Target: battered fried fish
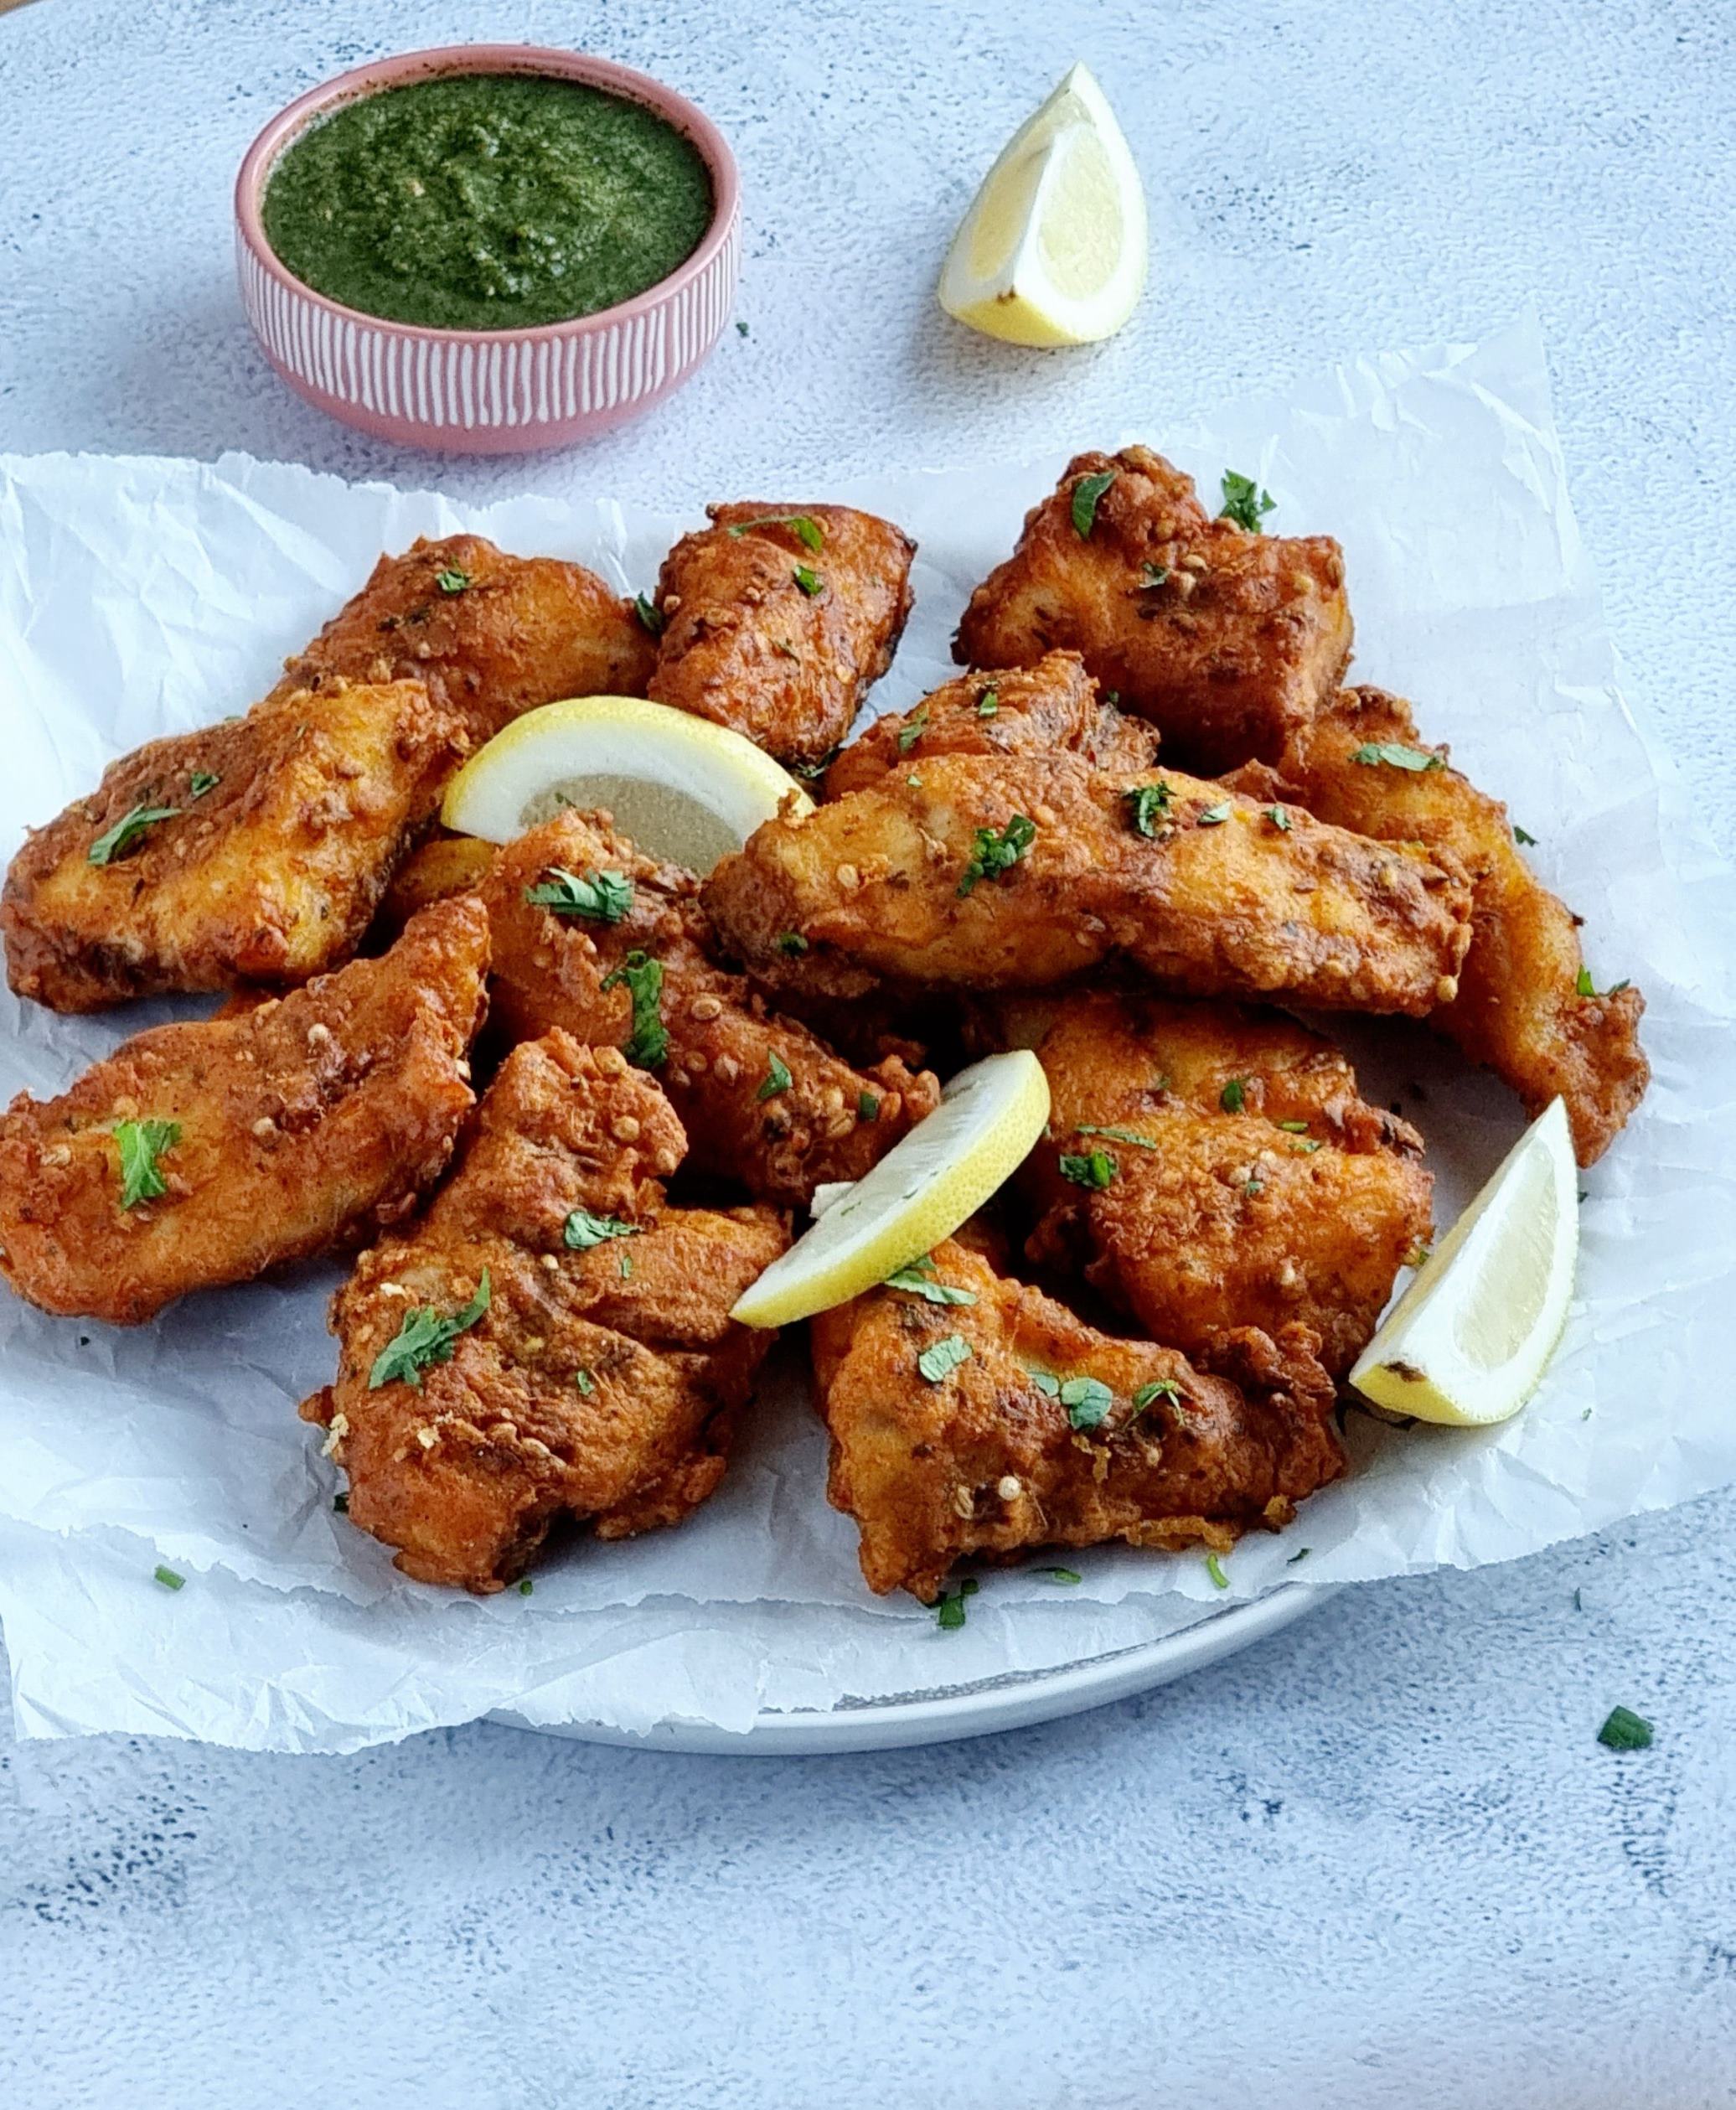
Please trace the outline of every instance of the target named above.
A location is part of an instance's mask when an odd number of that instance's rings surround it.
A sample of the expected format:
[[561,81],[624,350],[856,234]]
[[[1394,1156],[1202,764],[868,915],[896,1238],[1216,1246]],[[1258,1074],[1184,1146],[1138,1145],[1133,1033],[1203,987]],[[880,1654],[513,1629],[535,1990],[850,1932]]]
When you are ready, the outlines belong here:
[[52,1313],[136,1325],[191,1290],[250,1280],[277,1263],[308,1257],[401,1217],[444,1169],[460,1124],[473,1102],[466,1052],[483,1011],[488,926],[474,898],[438,905],[416,919],[390,953],[220,1020],[163,1026],[134,1037],[49,1103],[19,1095],[0,1120],[0,1273],[21,1295]]
[[741,732],[783,763],[811,768],[823,761],[847,734],[865,692],[888,667],[911,607],[908,573],[916,546],[894,525],[845,507],[746,502],[708,507],[711,526],[681,538],[664,559],[656,597],[664,628],[650,696]]
[[815,1372],[832,1446],[828,1498],[860,1525],[862,1574],[878,1593],[901,1587],[932,1601],[955,1560],[974,1554],[1004,1558],[1036,1546],[1082,1546],[1113,1539],[1165,1549],[1198,1542],[1222,1551],[1247,1529],[1287,1523],[1298,1502],[1342,1474],[1346,1462],[1333,1419],[1334,1390],[1305,1327],[1289,1326],[1274,1340],[1253,1328],[1225,1335],[1199,1363],[1170,1348],[1106,1337],[1037,1290],[999,1275],[982,1255],[948,1240],[933,1254],[929,1285],[958,1292],[965,1301],[943,1306],[889,1286],[815,1318],[811,1331]]
[[302,1416],[329,1429],[328,1447],[349,1475],[349,1518],[395,1549],[398,1568],[421,1580],[492,1593],[522,1571],[561,1518],[586,1521],[600,1538],[617,1538],[681,1520],[721,1479],[734,1421],[774,1336],[735,1326],[726,1316],[736,1298],[788,1244],[786,1220],[762,1207],[721,1212],[668,1209],[661,1182],[679,1164],[685,1139],[662,1092],[612,1048],[588,1049],[559,1031],[513,1051],[487,1094],[455,1174],[418,1224],[366,1253],[333,1301],[330,1324],[341,1345],[337,1382],[302,1404]]
[[457,535],[435,540],[420,539],[402,556],[380,557],[367,582],[302,652],[290,659],[273,697],[297,689],[323,690],[333,681],[421,680],[435,701],[457,716],[477,746],[525,710],[571,696],[643,693],[655,656],[655,643],[628,599],[580,565],[550,557],[514,557],[479,535]]
[[1314,1331],[1326,1370],[1341,1377],[1373,1333],[1399,1269],[1429,1240],[1431,1178],[1422,1165],[1423,1140],[1406,1122],[1361,1100],[1349,1062],[1325,1040],[1280,1015],[1210,1003],[1179,1003],[1105,986],[1060,996],[985,1001],[971,1025],[974,1047],[1031,1047],[1042,1063],[1052,1094],[1049,1129],[1021,1170],[1020,1184],[1042,1214],[1026,1249],[1032,1262],[1082,1275],[1154,1337],[1197,1355],[1227,1332],[1253,1326],[1274,1336],[1295,1321]]
[[1446,764],[1447,750],[1422,745],[1408,703],[1377,688],[1343,690],[1322,716],[1298,730],[1276,771],[1248,771],[1237,780],[1269,796],[1294,798],[1322,819],[1384,840],[1415,842],[1457,858],[1472,877],[1473,933],[1454,1001],[1434,1013],[1430,1024],[1511,1086],[1533,1118],[1558,1094],[1565,1100],[1579,1163],[1589,1166],[1601,1156],[1640,1101],[1651,1074],[1636,1037],[1645,1000],[1630,983],[1599,995],[1589,989],[1574,917],[1538,880],[1518,851],[1505,807]]
[[935,690],[907,714],[881,717],[840,753],[825,774],[824,795],[829,801],[870,786],[896,768],[917,775],[928,761],[944,754],[1077,753],[1103,770],[1134,772],[1155,766],[1159,742],[1154,728],[1098,701],[1096,686],[1076,654],[1058,652],[1047,654],[1032,668],[968,675]]
[[1070,462],[1057,490],[1030,512],[1015,551],[976,589],[959,626],[953,652],[960,662],[983,668],[1031,665],[1057,646],[1079,652],[1091,674],[1128,709],[1155,722],[1171,759],[1209,775],[1253,758],[1273,760],[1338,685],[1352,637],[1341,548],[1330,537],[1272,537],[1205,513],[1191,479],[1150,450],[1135,446],[1117,454],[1082,453]]
[[842,1060],[803,1026],[770,1011],[742,977],[713,964],[714,939],[690,875],[646,857],[599,816],[566,812],[501,851],[482,887],[493,926],[497,1014],[513,1035],[530,1038],[560,1025],[584,1042],[623,1047],[665,1088],[691,1139],[695,1166],[736,1180],[761,1200],[805,1206],[818,1182],[857,1179],[938,1101],[937,1079],[891,1056],[860,1072]]
[[151,991],[210,991],[246,979],[279,985],[300,982],[349,959],[415,832],[433,816],[442,782],[466,749],[462,727],[415,681],[288,693],[240,719],[151,742],[110,766],[96,791],[30,835],[12,863],[0,902],[10,985],[16,992],[63,1011],[88,1011]]
[[1098,770],[1077,756],[948,756],[924,763],[914,779],[896,772],[803,818],[774,818],[706,880],[700,897],[727,946],[766,986],[847,999],[884,982],[908,988],[1036,989],[1069,980],[1117,954],[1178,992],[1248,996],[1281,991],[1320,1007],[1421,1014],[1452,998],[1469,929],[1470,887],[1446,853],[1436,862],[1410,846],[1377,844],[1298,814],[1279,817],[1212,784],[1166,772],[1153,777]]

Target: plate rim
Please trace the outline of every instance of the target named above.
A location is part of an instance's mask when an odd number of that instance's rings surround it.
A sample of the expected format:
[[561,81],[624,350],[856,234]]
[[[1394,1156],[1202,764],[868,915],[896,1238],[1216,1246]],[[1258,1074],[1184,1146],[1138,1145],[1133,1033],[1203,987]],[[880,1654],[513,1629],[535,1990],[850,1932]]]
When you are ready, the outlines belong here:
[[483,1718],[496,1724],[576,1742],[688,1755],[757,1757],[837,1756],[925,1745],[988,1735],[1077,1714],[1189,1675],[1273,1635],[1324,1605],[1345,1585],[1311,1586],[1288,1581],[1261,1597],[1215,1610],[1175,1633],[1068,1663],[924,1696],[840,1705],[830,1709],[764,1710],[745,1731],[714,1724],[670,1720],[641,1732],[601,1722],[536,1723],[509,1708],[494,1709]]

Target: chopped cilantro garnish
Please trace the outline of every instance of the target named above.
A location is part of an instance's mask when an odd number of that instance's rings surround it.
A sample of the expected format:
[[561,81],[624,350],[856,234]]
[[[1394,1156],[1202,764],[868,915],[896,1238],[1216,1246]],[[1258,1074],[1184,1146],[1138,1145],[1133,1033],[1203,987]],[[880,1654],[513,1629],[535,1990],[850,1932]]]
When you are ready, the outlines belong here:
[[1231,469],[1224,471],[1221,482],[1223,501],[1218,518],[1227,518],[1249,532],[1260,533],[1263,516],[1274,509],[1275,502],[1268,492],[1258,487],[1255,480]]
[[1357,748],[1351,757],[1354,763],[1371,767],[1384,765],[1418,773],[1442,769],[1446,766],[1442,755],[1397,742],[1369,742]]
[[1311,1548],[1303,1547],[1289,1558],[1285,1564],[1289,1565],[1298,1564],[1310,1557]]
[[966,1600],[979,1590],[979,1584],[974,1577],[964,1577],[953,1588],[943,1594],[936,1606],[937,1624],[942,1630],[953,1631],[964,1627],[967,1621]]
[[122,855],[154,824],[177,815],[181,809],[142,804],[137,805],[92,842],[87,851],[87,861],[94,866],[106,866]]
[[1202,827],[1220,825],[1227,820],[1232,810],[1232,802],[1223,801],[1203,809],[1196,815],[1196,825]]
[[1071,502],[1071,516],[1073,527],[1082,539],[1088,538],[1092,533],[1099,503],[1103,495],[1116,479],[1118,471],[1112,469],[1082,477],[1073,488]]
[[1015,814],[1000,834],[989,827],[975,830],[972,855],[957,888],[958,897],[967,897],[982,878],[998,879],[1023,858],[1036,835],[1036,824],[1025,815]]
[[534,1584],[532,1578],[524,1577],[518,1584],[518,1594],[527,1598],[533,1594]]
[[1519,825],[1513,824],[1511,832],[1516,843],[1526,846],[1536,846],[1539,840]]
[[1229,1588],[1229,1580],[1216,1552],[1211,1552],[1206,1557],[1206,1567],[1215,1588],[1222,1590]]
[[201,769],[195,769],[190,773],[189,785],[190,796],[194,799],[201,798],[219,784],[221,777],[217,773]]
[[1288,1133],[1296,1135],[1305,1135],[1308,1131],[1310,1124],[1305,1120],[1280,1120],[1277,1124],[1279,1129]]
[[1076,1134],[1090,1136],[1099,1136],[1132,1146],[1153,1150],[1160,1147],[1154,1139],[1121,1126],[1077,1124],[1074,1130]]
[[1129,818],[1134,829],[1144,836],[1153,837],[1156,835],[1155,819],[1169,812],[1172,797],[1172,788],[1164,781],[1129,789],[1123,795],[1129,809]]
[[1127,1425],[1131,1425],[1131,1420],[1144,1414],[1154,1403],[1161,1399],[1179,1405],[1182,1397],[1181,1389],[1176,1380],[1150,1380],[1139,1386],[1131,1396],[1134,1414]]
[[[1599,994],[1594,985],[1589,970],[1582,965],[1576,978],[1576,992],[1581,998],[1596,998]],[[1612,997],[1631,986],[1630,980],[1625,979],[1610,986],[1603,995]]]
[[756,1092],[756,1102],[762,1102],[789,1090],[793,1084],[793,1075],[788,1068],[774,1052],[769,1054],[767,1074]]
[[793,577],[803,594],[813,598],[822,592],[824,583],[821,575],[805,565],[797,564],[793,568]]
[[950,1373],[971,1358],[972,1351],[969,1343],[958,1334],[953,1333],[938,1339],[921,1353],[917,1359],[917,1368],[923,1378],[932,1383],[939,1383]]
[[977,705],[977,716],[985,718],[994,716],[999,711],[998,688],[990,687],[980,692]]
[[874,1094],[865,1089],[859,1094],[857,1104],[857,1118],[860,1122],[872,1123],[877,1120],[881,1103]]
[[662,611],[643,593],[635,594],[633,604],[636,614],[644,629],[654,637],[663,635],[667,621]]
[[792,773],[806,781],[814,781],[824,776],[840,752],[843,743],[839,742],[817,760],[792,760],[786,765]]
[[1062,1566],[1049,1566],[1038,1569],[1036,1572],[1060,1585],[1070,1586],[1082,1584],[1082,1577],[1079,1572]]
[[1265,816],[1277,830],[1282,832],[1289,832],[1293,827],[1291,819],[1286,809],[1281,805],[1275,805],[1263,810]]
[[1170,566],[1148,561],[1142,562],[1139,587],[1142,591],[1158,587],[1165,583],[1170,574]]
[[617,1264],[618,1278],[623,1281],[631,1279],[633,1270],[633,1264],[630,1256],[623,1253],[620,1257]]
[[1059,1402],[1067,1411],[1069,1423],[1076,1430],[1085,1431],[1098,1428],[1106,1419],[1113,1405],[1114,1394],[1108,1385],[1091,1376],[1077,1376],[1061,1381],[1057,1395]]
[[935,1306],[946,1306],[974,1305],[977,1301],[974,1292],[946,1285],[935,1280],[935,1264],[931,1255],[924,1255],[886,1277],[885,1286],[912,1294]]
[[435,583],[442,593],[449,596],[455,596],[464,592],[473,583],[470,576],[461,569],[449,566],[437,574]]
[[589,1398],[593,1395],[596,1387],[594,1374],[587,1369],[579,1368],[573,1373],[573,1381],[581,1397]]
[[1119,1175],[1119,1166],[1113,1155],[1103,1150],[1093,1150],[1085,1154],[1062,1153],[1059,1157],[1059,1169],[1062,1177],[1072,1183],[1089,1190],[1100,1191],[1108,1187]]
[[809,949],[809,940],[799,932],[790,930],[781,933],[777,941],[778,951],[787,956],[798,956],[806,953]]
[[577,916],[612,925],[623,920],[633,905],[633,883],[618,871],[605,871],[581,877],[563,868],[550,866],[545,881],[524,889],[524,899],[530,905],[544,908],[557,914]]
[[1239,1078],[1232,1078],[1225,1083],[1220,1094],[1220,1105],[1225,1112],[1237,1113],[1244,1111],[1246,1102],[1246,1082]]
[[114,1134],[119,1154],[121,1173],[121,1208],[130,1209],[142,1201],[158,1197],[168,1191],[158,1162],[160,1155],[179,1142],[183,1130],[179,1123],[159,1120],[122,1120],[116,1125]]
[[1653,1742],[1654,1732],[1651,1723],[1625,1706],[1619,1705],[1613,1709],[1597,1733],[1597,1741],[1610,1750],[1626,1751],[1648,1749]]
[[581,1208],[573,1210],[566,1218],[563,1232],[564,1244],[571,1249],[586,1250],[607,1241],[639,1235],[643,1227],[615,1217],[598,1215]]
[[392,1381],[404,1381],[420,1390],[423,1372],[431,1366],[451,1361],[457,1338],[478,1322],[489,1308],[492,1295],[489,1272],[484,1268],[474,1297],[457,1313],[449,1316],[428,1307],[416,1307],[405,1316],[398,1334],[378,1355],[370,1370],[369,1389],[376,1389]]
[[626,985],[632,1004],[632,1032],[624,1051],[630,1063],[649,1070],[659,1067],[667,1057],[669,1037],[659,1015],[664,971],[661,963],[638,949],[628,953],[623,962],[605,976],[600,986],[605,993],[619,985]]
[[781,525],[788,525],[808,549],[818,554],[824,546],[824,531],[820,523],[811,515],[800,513],[768,515],[728,525],[727,531],[730,535],[738,538],[756,529]]
[[907,754],[927,729],[929,721],[929,707],[925,702],[901,728],[896,737],[897,749],[901,755]]

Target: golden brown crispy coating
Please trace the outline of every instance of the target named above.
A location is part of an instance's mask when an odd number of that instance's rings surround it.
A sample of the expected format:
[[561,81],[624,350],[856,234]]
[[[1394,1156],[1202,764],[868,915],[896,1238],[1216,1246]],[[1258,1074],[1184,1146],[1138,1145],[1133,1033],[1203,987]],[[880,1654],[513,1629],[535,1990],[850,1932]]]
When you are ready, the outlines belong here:
[[[818,764],[846,736],[867,689],[888,667],[912,604],[908,576],[915,545],[892,524],[850,508],[769,502],[710,505],[710,527],[683,537],[668,554],[656,594],[665,626],[648,693],[654,699],[731,727],[785,763]],[[821,545],[814,550],[789,522],[811,522]]]
[[1180,1003],[1107,986],[1059,996],[985,1001],[972,1026],[975,1047],[1031,1047],[1039,1055],[1051,1088],[1051,1124],[1019,1177],[1042,1216],[1026,1249],[1032,1261],[1082,1276],[1153,1337],[1196,1354],[1228,1330],[1253,1326],[1271,1334],[1299,1321],[1319,1336],[1325,1368],[1341,1377],[1372,1337],[1400,1268],[1429,1239],[1431,1177],[1422,1168],[1422,1138],[1403,1120],[1361,1099],[1349,1062],[1325,1040],[1280,1015],[1211,1003]]
[[[18,1293],[49,1311],[137,1324],[193,1290],[247,1280],[277,1263],[307,1257],[401,1217],[443,1169],[472,1098],[466,1053],[483,1010],[488,926],[473,898],[431,908],[382,959],[359,961],[289,996],[218,1020],[158,1027],[132,1038],[50,1103],[20,1094],[0,1120],[0,1271]],[[154,1155],[162,1192],[124,1208],[121,1125],[173,1124]]]
[[1341,690],[1330,711],[1298,732],[1276,770],[1245,773],[1270,795],[1293,797],[1323,819],[1382,840],[1413,841],[1456,857],[1470,874],[1474,890],[1473,934],[1455,1001],[1434,1014],[1430,1024],[1513,1088],[1533,1118],[1558,1094],[1565,1100],[1579,1163],[1589,1166],[1603,1154],[1644,1096],[1651,1072],[1636,1037],[1645,1000],[1630,984],[1603,995],[1581,996],[1578,986],[1584,960],[1574,917],[1536,877],[1516,846],[1506,808],[1450,768],[1408,768],[1380,760],[1372,751],[1386,745],[1445,758],[1448,751],[1420,742],[1409,705],[1377,688]]
[[496,846],[475,837],[437,834],[419,846],[400,866],[380,906],[380,921],[389,932],[400,930],[415,913],[432,902],[475,890],[480,885],[496,855]]
[[[302,1405],[303,1417],[328,1427],[330,1448],[349,1474],[350,1521],[397,1549],[396,1566],[417,1580],[491,1593],[522,1571],[561,1517],[586,1521],[600,1537],[619,1537],[680,1520],[722,1477],[732,1425],[774,1336],[735,1326],[726,1316],[734,1300],[788,1244],[788,1222],[772,1209],[669,1210],[661,1185],[683,1156],[683,1131],[660,1090],[611,1048],[587,1049],[559,1031],[511,1052],[485,1098],[456,1173],[419,1223],[364,1254],[333,1303],[330,1324],[342,1347],[337,1382]],[[450,1358],[374,1382],[378,1360],[416,1311],[452,1319],[476,1300],[486,1275],[488,1301],[481,1316],[449,1342]]]
[[[349,958],[399,861],[437,807],[442,783],[466,749],[463,728],[413,680],[286,694],[238,720],[150,742],[110,766],[96,791],[30,835],[12,863],[0,904],[12,988],[61,1011],[87,1011],[151,991],[204,991],[248,979],[279,985],[297,984]],[[95,864],[90,854],[130,814],[172,809]]]
[[476,746],[524,711],[566,696],[599,694],[643,695],[655,656],[655,645],[632,602],[581,566],[550,557],[513,557],[479,535],[457,535],[435,540],[420,539],[402,556],[380,557],[368,581],[303,651],[289,660],[274,697],[297,688],[323,689],[336,680],[377,682],[407,677],[422,680],[433,698],[460,717]]
[[[1106,1337],[1037,1290],[999,1275],[979,1253],[948,1240],[933,1254],[934,1281],[965,1290],[974,1301],[944,1308],[885,1287],[812,1321],[815,1373],[833,1449],[828,1498],[860,1524],[861,1570],[876,1592],[902,1587],[932,1601],[955,1560],[974,1554],[1004,1558],[1036,1546],[1084,1546],[1116,1539],[1165,1549],[1200,1541],[1222,1551],[1244,1530],[1288,1523],[1296,1503],[1343,1472],[1345,1460],[1333,1419],[1334,1391],[1305,1327],[1288,1327],[1276,1341],[1251,1328],[1225,1336],[1206,1363],[1192,1363],[1172,1348]],[[918,1359],[951,1336],[968,1345],[969,1358],[929,1379]],[[1099,1410],[1081,1379],[1093,1379],[1112,1396],[1096,1426],[1075,1426]]]
[[[1253,758],[1276,759],[1289,737],[1337,686],[1352,636],[1341,551],[1332,538],[1268,536],[1206,514],[1191,479],[1150,450],[1135,446],[1117,454],[1082,453],[1070,463],[1057,490],[1028,513],[1016,551],[976,589],[958,628],[954,656],[975,667],[1029,665],[1055,647],[1077,650],[1103,689],[1118,692],[1121,707],[1154,721],[1172,760],[1211,774]],[[1088,535],[1082,537],[1072,520],[1073,491],[1084,478],[1110,474]]]
[[847,999],[885,981],[905,986],[1036,989],[1069,980],[1119,954],[1176,992],[1244,996],[1282,992],[1320,1007],[1421,1014],[1450,999],[1468,933],[1469,886],[1449,857],[1435,862],[1410,846],[1377,844],[1297,814],[1279,825],[1260,805],[1229,797],[1221,786],[1165,772],[1157,777],[1100,772],[1077,756],[950,756],[925,763],[914,784],[900,772],[801,818],[774,818],[706,880],[700,897],[728,947],[766,986]]
[[[938,1101],[938,1081],[891,1055],[865,1071],[852,1068],[803,1025],[772,1012],[742,977],[713,964],[713,938],[691,875],[645,857],[602,817],[567,812],[541,825],[500,852],[483,887],[493,930],[496,1014],[514,1037],[531,1037],[558,1024],[587,1042],[627,1047],[633,1033],[634,1001],[627,980],[603,988],[611,974],[639,956],[661,970],[655,1006],[669,1045],[654,1070],[688,1130],[695,1167],[738,1181],[760,1200],[805,1205],[818,1182],[857,1179]],[[629,883],[631,903],[615,923],[535,905],[525,896],[562,871],[584,880],[609,871]]]
[[881,717],[840,753],[825,774],[824,797],[831,800],[869,786],[896,768],[920,775],[922,765],[942,754],[1077,753],[1100,768],[1131,773],[1155,766],[1159,741],[1155,728],[1098,701],[1095,685],[1075,653],[1050,653],[1033,667],[967,675],[936,690],[908,713]]

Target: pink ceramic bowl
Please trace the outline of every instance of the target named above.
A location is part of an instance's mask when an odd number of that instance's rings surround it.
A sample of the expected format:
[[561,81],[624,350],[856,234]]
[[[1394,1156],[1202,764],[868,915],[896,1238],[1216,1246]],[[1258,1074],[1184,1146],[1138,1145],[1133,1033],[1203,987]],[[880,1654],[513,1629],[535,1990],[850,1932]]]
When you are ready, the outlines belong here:
[[[353,70],[297,98],[263,129],[243,160],[235,189],[238,272],[245,311],[271,365],[298,393],[338,419],[381,439],[450,451],[501,453],[561,446],[591,437],[656,403],[679,386],[706,358],[726,325],[735,298],[740,262],[739,177],[725,138],[696,106],[646,75],[596,57],[535,46],[478,44],[401,54]],[[533,328],[465,332],[383,321],[325,297],[287,272],[267,245],[260,207],[276,159],[311,123],[348,101],[434,75],[483,72],[529,73],[575,80],[643,104],[685,134],[705,161],[716,199],[712,224],[695,252],[669,277],[630,302],[571,320]]]

